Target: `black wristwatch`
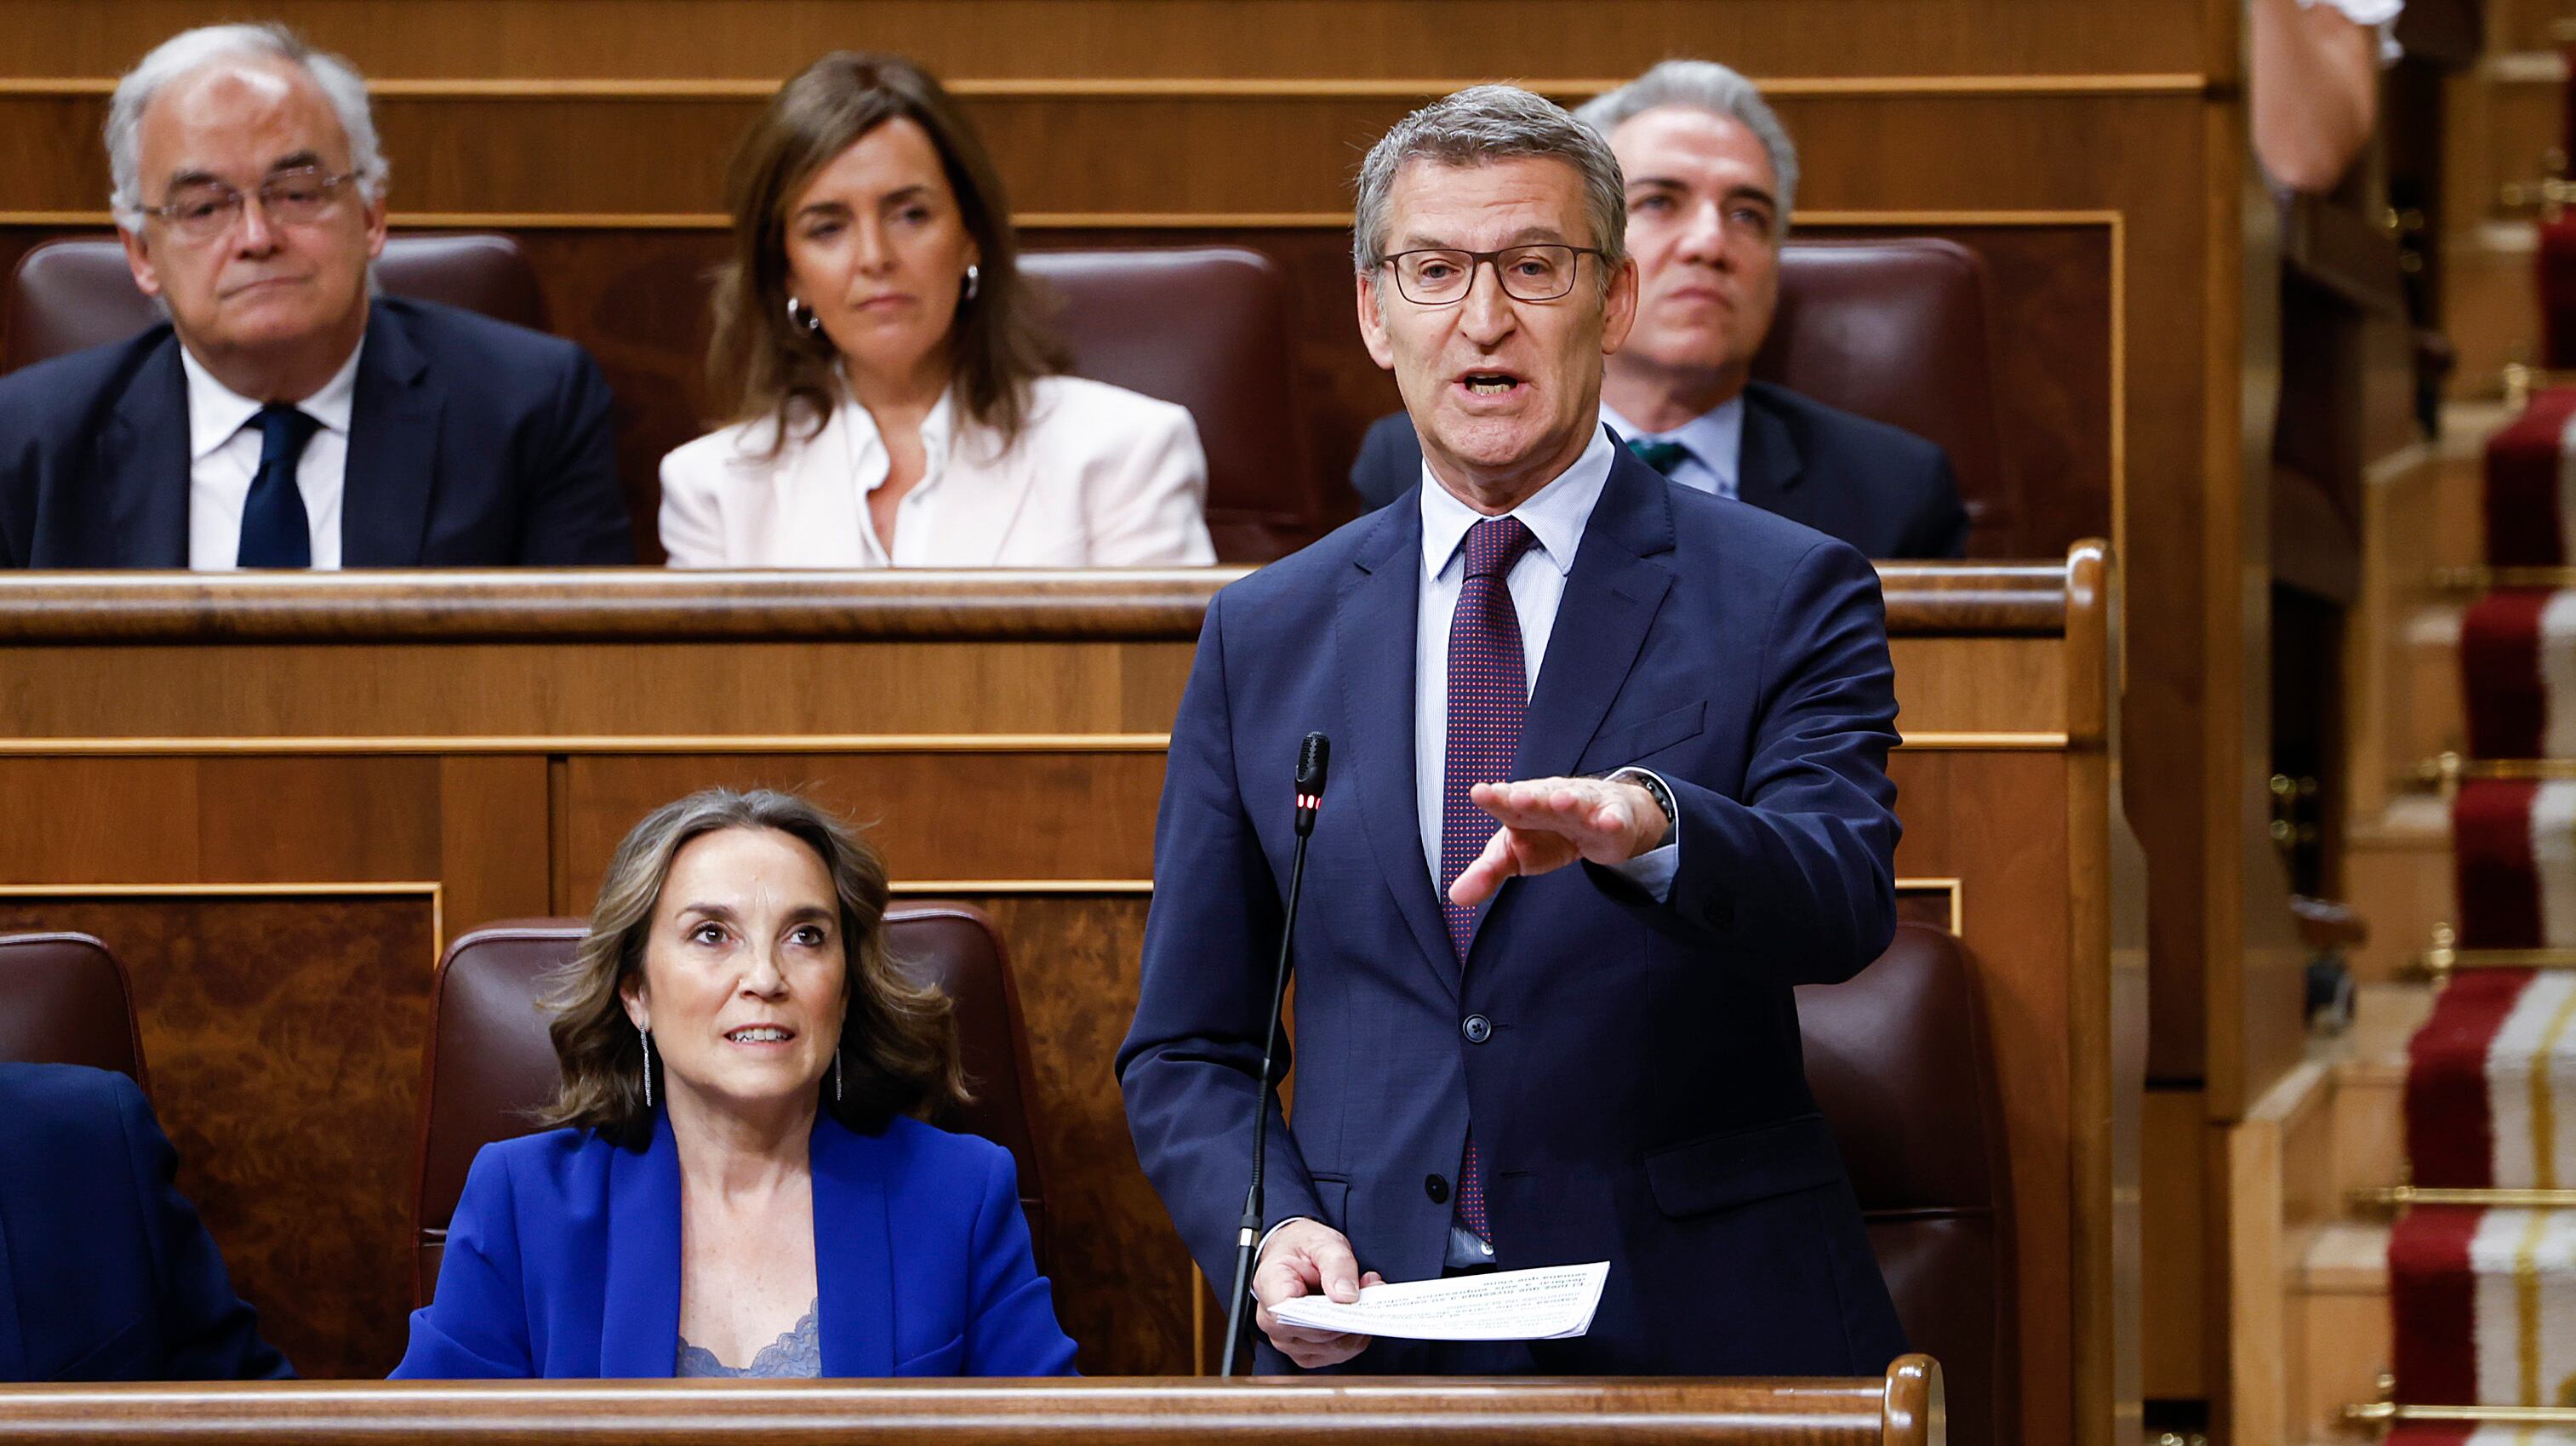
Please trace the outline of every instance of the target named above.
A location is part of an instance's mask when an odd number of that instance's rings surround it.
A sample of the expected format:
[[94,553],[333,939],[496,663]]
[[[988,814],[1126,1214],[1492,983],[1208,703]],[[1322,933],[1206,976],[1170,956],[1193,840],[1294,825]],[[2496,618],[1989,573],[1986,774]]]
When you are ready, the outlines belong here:
[[1679,817],[1677,805],[1668,787],[1656,774],[1642,768],[1624,767],[1608,773],[1605,780],[1630,782],[1646,790],[1654,800],[1666,819],[1666,829],[1655,847],[1661,847],[1672,842],[1677,832]]

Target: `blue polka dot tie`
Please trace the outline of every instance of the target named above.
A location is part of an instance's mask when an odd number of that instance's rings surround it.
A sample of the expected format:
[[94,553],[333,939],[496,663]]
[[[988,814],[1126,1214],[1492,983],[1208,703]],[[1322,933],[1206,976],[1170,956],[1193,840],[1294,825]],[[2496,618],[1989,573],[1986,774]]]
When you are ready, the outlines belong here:
[[[1507,582],[1511,569],[1535,542],[1532,533],[1515,517],[1480,520],[1469,531],[1464,542],[1465,576],[1451,624],[1448,651],[1448,685],[1440,867],[1441,900],[1452,945],[1463,967],[1477,918],[1474,910],[1449,901],[1448,887],[1483,850],[1495,830],[1493,819],[1471,801],[1472,786],[1508,780],[1526,714],[1528,682],[1521,629]],[[1457,1219],[1490,1244],[1483,1175],[1471,1126],[1459,1172]]]

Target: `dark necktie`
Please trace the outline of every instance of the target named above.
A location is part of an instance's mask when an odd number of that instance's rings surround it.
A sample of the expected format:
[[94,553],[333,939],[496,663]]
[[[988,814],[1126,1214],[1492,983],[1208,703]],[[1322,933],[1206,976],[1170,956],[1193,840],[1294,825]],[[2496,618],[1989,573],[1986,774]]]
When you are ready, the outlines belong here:
[[262,407],[256,418],[262,437],[261,459],[244,507],[237,562],[242,568],[310,568],[311,562],[310,522],[297,482],[299,458],[319,423],[290,404],[275,403]]
[[1678,442],[1652,440],[1630,440],[1627,445],[1637,457],[1666,477],[1671,477],[1680,464],[1694,455],[1689,448]]
[[[1493,819],[1471,801],[1473,785],[1508,780],[1526,712],[1528,688],[1522,633],[1506,580],[1513,566],[1536,540],[1516,517],[1481,520],[1470,529],[1464,542],[1465,573],[1449,636],[1446,735],[1439,884],[1447,928],[1460,964],[1466,963],[1476,912],[1448,900],[1449,886],[1482,851],[1496,829]],[[1479,1238],[1490,1242],[1482,1171],[1471,1126],[1460,1168],[1456,1215]]]

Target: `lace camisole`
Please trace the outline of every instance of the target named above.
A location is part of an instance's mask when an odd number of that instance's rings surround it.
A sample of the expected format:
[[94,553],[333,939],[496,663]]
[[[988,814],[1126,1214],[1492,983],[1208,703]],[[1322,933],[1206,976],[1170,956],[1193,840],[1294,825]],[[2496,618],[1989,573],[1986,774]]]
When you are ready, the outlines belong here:
[[748,1365],[738,1368],[725,1365],[711,1351],[679,1337],[674,1374],[676,1378],[769,1378],[812,1379],[821,1377],[819,1334],[819,1297],[793,1328],[759,1350]]

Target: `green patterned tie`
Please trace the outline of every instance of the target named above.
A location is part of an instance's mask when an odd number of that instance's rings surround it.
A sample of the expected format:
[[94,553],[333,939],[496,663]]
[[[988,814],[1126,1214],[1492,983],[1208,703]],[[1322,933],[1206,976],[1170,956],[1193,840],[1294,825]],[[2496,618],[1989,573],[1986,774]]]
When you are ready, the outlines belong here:
[[1627,445],[1638,458],[1666,477],[1671,477],[1678,466],[1693,455],[1688,447],[1677,442],[1649,440],[1631,440]]

